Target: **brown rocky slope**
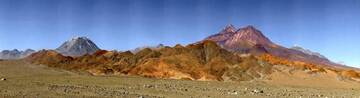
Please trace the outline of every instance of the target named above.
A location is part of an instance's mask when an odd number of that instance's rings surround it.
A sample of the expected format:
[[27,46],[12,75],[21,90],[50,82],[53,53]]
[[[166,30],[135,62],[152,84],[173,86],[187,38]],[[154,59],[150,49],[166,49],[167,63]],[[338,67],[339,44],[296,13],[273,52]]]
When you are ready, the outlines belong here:
[[[47,65],[50,67],[55,67],[75,71],[83,71],[88,72],[94,75],[134,75],[154,78],[177,79],[198,80],[233,81],[244,81],[260,79],[268,79],[267,77],[273,73],[280,70],[273,66],[283,66],[292,70],[305,71],[310,74],[334,72],[340,77],[350,80],[355,80],[359,79],[359,73],[353,70],[345,70],[329,67],[325,67],[303,62],[286,60],[269,54],[264,54],[259,56],[239,54],[230,52],[222,48],[212,41],[202,41],[202,42],[185,46],[177,45],[173,47],[165,47],[154,50],[146,48],[134,54],[129,51],[123,52],[100,50],[90,55],[88,54],[83,56],[77,57],[64,56],[52,50],[42,50],[27,57],[26,60],[32,63]],[[289,70],[288,73],[292,73]]]

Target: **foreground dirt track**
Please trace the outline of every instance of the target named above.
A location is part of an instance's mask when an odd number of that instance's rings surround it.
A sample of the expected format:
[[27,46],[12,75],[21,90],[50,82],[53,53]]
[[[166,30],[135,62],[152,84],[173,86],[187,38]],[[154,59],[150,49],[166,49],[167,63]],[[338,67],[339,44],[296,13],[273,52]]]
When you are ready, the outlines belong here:
[[310,84],[307,86],[302,84],[301,86],[295,84],[291,85],[287,85],[271,84],[271,82],[261,81],[239,82],[220,82],[212,81],[208,82],[200,81],[175,80],[151,79],[149,78],[122,76],[92,76],[82,73],[75,73],[58,69],[50,68],[38,65],[32,65],[23,61],[0,61],[0,78],[5,78],[6,80],[0,81],[0,97],[81,97],[114,97],[137,98],[192,98],[235,98],[242,97],[246,98],[253,97],[257,98],[268,97],[277,97],[291,98],[298,97],[307,98],[320,97],[337,98],[341,97],[352,98],[360,98],[360,86],[357,84],[347,85],[341,86],[340,84],[325,86],[313,86]]

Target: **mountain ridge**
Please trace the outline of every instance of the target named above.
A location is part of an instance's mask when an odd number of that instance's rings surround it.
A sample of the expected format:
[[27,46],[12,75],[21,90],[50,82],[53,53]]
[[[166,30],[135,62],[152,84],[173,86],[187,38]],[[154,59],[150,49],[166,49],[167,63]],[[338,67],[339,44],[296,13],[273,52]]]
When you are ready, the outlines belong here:
[[0,52],[0,59],[11,59],[9,60],[16,59],[20,59],[24,58],[33,53],[37,51],[31,49],[27,49],[23,51],[21,51],[17,49],[12,49],[14,50],[4,50]]
[[[236,29],[233,25],[228,25],[218,33],[210,36],[201,41],[183,46],[179,44],[172,47],[161,45],[158,47],[147,47],[141,48],[136,52],[127,51],[123,52],[102,50],[98,50],[78,56],[73,56],[65,55],[55,50],[42,50],[32,54],[25,59],[31,63],[45,65],[52,67],[61,68],[74,71],[84,71],[94,75],[133,75],[153,78],[180,79],[206,81],[243,81],[262,80],[269,81],[277,75],[287,74],[286,77],[297,77],[300,79],[303,77],[311,77],[315,74],[330,77],[336,80],[339,76],[340,81],[345,81],[350,80],[360,82],[360,75],[359,71],[349,67],[342,66],[338,66],[327,59],[321,58],[315,55],[310,55],[298,50],[287,48],[276,44],[269,39],[259,30],[252,26],[247,26],[243,28]],[[81,41],[77,43],[78,37],[64,43],[61,47],[67,48],[71,46],[78,47],[84,44],[87,45],[92,42]],[[294,73],[304,75],[298,77]],[[91,46],[95,47],[96,45]]]
[[320,58],[327,59],[329,58],[327,58],[323,55],[317,52],[314,52],[308,49],[303,48],[303,47],[298,46],[294,46],[288,49],[292,49],[297,50],[310,55],[318,56]]

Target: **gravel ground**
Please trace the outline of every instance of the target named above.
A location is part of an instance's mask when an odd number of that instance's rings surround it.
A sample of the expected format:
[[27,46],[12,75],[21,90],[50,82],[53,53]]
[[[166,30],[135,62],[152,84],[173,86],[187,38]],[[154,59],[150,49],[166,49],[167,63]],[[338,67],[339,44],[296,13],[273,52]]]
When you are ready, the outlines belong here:
[[0,97],[53,97],[109,97],[132,98],[237,98],[241,97],[246,98],[261,98],[265,97],[267,98],[271,97],[278,98],[312,98],[316,97],[327,98],[360,98],[360,87],[355,86],[351,88],[346,87],[342,88],[329,86],[330,87],[312,87],[310,83],[309,86],[283,85],[276,85],[265,82],[258,81],[238,82],[199,81],[177,80],[155,79],[131,76],[92,76],[82,73],[75,73],[58,69],[50,68],[39,65],[32,65],[22,61],[0,61]]

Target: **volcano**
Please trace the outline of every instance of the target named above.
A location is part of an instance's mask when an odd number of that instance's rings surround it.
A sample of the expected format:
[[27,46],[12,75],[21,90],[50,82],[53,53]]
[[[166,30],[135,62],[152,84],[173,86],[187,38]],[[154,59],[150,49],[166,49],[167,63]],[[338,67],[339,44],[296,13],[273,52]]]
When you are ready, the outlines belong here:
[[334,63],[329,60],[325,57],[323,56],[319,56],[320,54],[315,55],[313,54],[309,54],[310,50],[304,51],[302,50],[304,49],[294,48],[287,48],[280,45],[276,44],[264,35],[261,31],[250,25],[242,28],[237,29],[232,25],[228,25],[222,30],[218,33],[210,36],[204,39],[204,40],[208,40],[215,41],[217,44],[230,51],[244,54],[261,55],[266,53],[292,61],[298,61],[315,64],[325,66],[334,66],[341,67],[342,65]]
[[96,52],[98,50],[100,50],[97,45],[88,38],[86,37],[75,37],[65,42],[59,47],[55,50],[65,56],[81,56],[87,54],[92,54]]

